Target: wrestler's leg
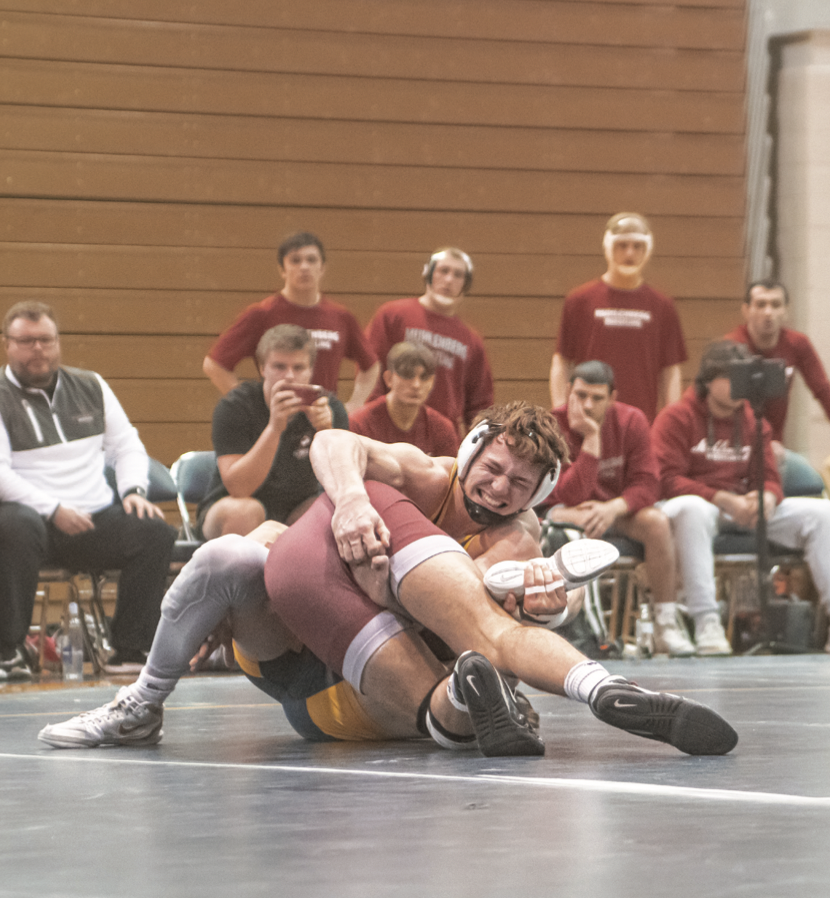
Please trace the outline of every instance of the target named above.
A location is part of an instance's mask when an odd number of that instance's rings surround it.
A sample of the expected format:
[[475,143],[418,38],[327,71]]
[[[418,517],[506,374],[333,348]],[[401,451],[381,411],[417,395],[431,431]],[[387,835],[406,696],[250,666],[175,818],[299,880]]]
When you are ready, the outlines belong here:
[[[435,739],[431,721],[445,745],[470,734],[470,724],[463,711],[451,706],[444,689],[433,690],[443,672],[426,653],[426,649],[396,614],[381,610],[355,581],[361,571],[351,570],[339,557],[331,529],[332,504],[323,495],[306,515],[275,544],[266,563],[266,584],[275,610],[310,649],[372,703],[374,715],[388,714],[391,719],[411,722],[429,697],[429,712],[424,721]],[[457,555],[471,563],[461,547],[422,516],[415,506],[395,490],[378,484],[366,484],[394,535],[392,551],[412,546],[410,564],[442,552]]]
[[522,626],[502,610],[489,596],[484,586],[480,573],[472,560],[461,555],[445,553],[428,558],[406,574],[400,582],[398,596],[405,609],[416,619],[425,623],[457,653],[472,649],[482,654],[504,673],[513,674],[528,685],[555,694],[565,695],[565,679],[572,668],[586,660],[585,656],[557,634],[543,628]]
[[299,650],[300,644],[276,616],[270,612],[264,586],[263,571],[268,549],[253,540],[236,535],[227,535],[211,541],[200,547],[167,592],[162,604],[161,617],[147,661],[135,685],[142,700],[162,703],[173,690],[179,678],[188,671],[190,662],[204,640],[227,615],[231,614],[234,638],[244,641],[245,650],[254,657],[274,658],[289,649]]

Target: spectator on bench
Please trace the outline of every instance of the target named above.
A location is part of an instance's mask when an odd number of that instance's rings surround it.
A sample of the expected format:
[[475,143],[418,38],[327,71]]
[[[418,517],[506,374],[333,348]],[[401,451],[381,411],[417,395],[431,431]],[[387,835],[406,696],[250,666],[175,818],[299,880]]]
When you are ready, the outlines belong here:
[[426,454],[433,457],[456,456],[460,442],[458,433],[450,420],[425,404],[434,384],[436,367],[435,355],[428,347],[417,343],[401,342],[394,345],[388,354],[383,378],[388,390],[386,394],[378,397],[350,416],[350,428],[353,432],[385,443],[408,442],[418,447]]
[[[120,569],[116,607],[111,629],[114,652],[105,667],[111,674],[140,671],[156,630],[176,531],[164,523],[162,511],[146,500],[149,456],[110,387],[97,373],[61,365],[61,346],[54,312],[41,302],[19,302],[8,311],[3,326],[8,364],[0,376],[0,630],[0,680],[29,677],[31,672],[22,648],[31,621],[39,570],[48,563],[83,570]],[[105,476],[105,463],[114,469],[118,495],[114,495]]]
[[[751,357],[746,347],[730,340],[712,343],[704,352],[694,386],[687,388],[681,400],[663,409],[652,426],[652,438],[661,471],[662,508],[671,521],[680,573],[688,608],[694,620],[698,654],[731,654],[731,649],[723,630],[717,604],[714,574],[713,540],[722,525],[754,529],[758,516],[758,495],[755,488],[757,467],[752,453],[755,433],[754,415],[745,400],[732,398],[729,371],[731,362]],[[822,604],[830,609],[830,502],[812,498],[783,498],[778,471],[771,446],[771,427],[763,422],[763,506],[770,539],[789,548],[803,550]]]
[[604,362],[593,360],[577,365],[571,373],[567,402],[552,412],[568,445],[570,463],[564,466],[550,502],[553,506],[547,515],[550,520],[580,525],[589,539],[617,533],[644,545],[646,571],[654,603],[653,610],[655,648],[657,652],[682,657],[695,654],[695,648],[677,622],[676,570],[675,553],[669,521],[653,504],[659,499],[658,466],[651,446],[648,421],[641,410],[617,401],[613,369]]
[[334,427],[348,429],[348,418],[343,404],[333,395],[323,392],[315,399],[299,395],[294,389],[310,385],[316,350],[313,336],[306,330],[291,323],[270,328],[261,338],[256,351],[261,380],[242,383],[220,400],[213,413],[212,438],[217,460],[217,469],[207,493],[198,510],[197,531],[208,540],[228,533],[247,534],[268,519],[289,524],[298,518],[320,491],[308,457],[311,441],[317,431]]
[[336,394],[341,362],[344,357],[355,361],[357,368],[352,395],[346,404],[348,411],[354,411],[365,402],[376,382],[380,368],[377,359],[353,314],[343,306],[333,302],[319,292],[325,269],[325,252],[322,242],[315,234],[300,232],[287,237],[277,250],[278,265],[284,281],[282,291],[248,307],[218,339],[203,361],[203,371],[224,396],[240,383],[232,371],[245,358],[254,356],[260,337],[271,327],[286,323],[300,326],[311,332],[318,349],[312,381]]

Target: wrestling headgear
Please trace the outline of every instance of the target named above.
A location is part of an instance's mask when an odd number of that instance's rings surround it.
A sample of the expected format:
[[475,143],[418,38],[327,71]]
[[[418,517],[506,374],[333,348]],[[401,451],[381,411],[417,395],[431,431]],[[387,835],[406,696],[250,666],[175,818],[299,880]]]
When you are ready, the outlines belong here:
[[653,249],[653,238],[650,226],[644,217],[637,213],[617,213],[607,223],[603,238],[603,246],[606,256],[610,255],[616,242],[623,240],[636,240],[644,242],[646,246],[646,259],[650,256]]
[[[504,523],[540,503],[550,495],[556,485],[561,468],[561,463],[557,461],[556,468],[545,470],[536,489],[522,509],[509,515],[499,514],[476,503],[464,491],[464,482],[472,464],[490,440],[485,439],[489,434],[494,436],[503,431],[501,427],[484,420],[479,423],[467,434],[458,450],[457,459],[458,478],[462,488],[462,495],[467,513],[477,523],[487,525]],[[532,431],[528,436],[536,442],[537,438]]]

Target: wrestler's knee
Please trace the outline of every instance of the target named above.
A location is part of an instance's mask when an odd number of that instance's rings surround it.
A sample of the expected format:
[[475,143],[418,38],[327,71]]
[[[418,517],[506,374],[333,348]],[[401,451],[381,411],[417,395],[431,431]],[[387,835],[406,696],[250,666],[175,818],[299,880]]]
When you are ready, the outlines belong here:
[[162,605],[162,612],[171,612],[177,607],[205,597],[215,599],[221,595],[231,604],[235,595],[243,595],[252,582],[262,582],[267,549],[259,543],[238,535],[226,535],[204,544],[195,553],[166,595]]

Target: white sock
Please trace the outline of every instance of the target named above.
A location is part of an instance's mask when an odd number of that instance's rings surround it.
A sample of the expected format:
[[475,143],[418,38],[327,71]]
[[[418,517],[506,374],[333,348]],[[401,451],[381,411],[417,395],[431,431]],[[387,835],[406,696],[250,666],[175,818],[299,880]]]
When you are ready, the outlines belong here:
[[138,679],[132,686],[132,691],[141,701],[156,704],[162,704],[175,689],[178,679],[164,679],[153,676],[147,673],[146,665],[140,673]]
[[596,688],[608,682],[615,682],[625,679],[611,674],[597,661],[587,659],[573,666],[565,678],[564,687],[567,697],[587,704]]

